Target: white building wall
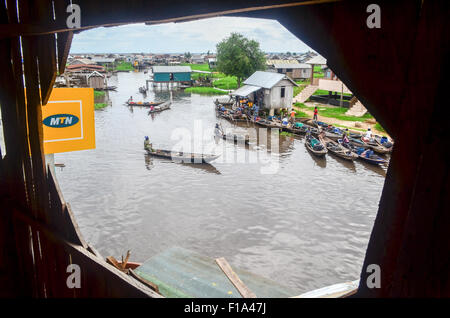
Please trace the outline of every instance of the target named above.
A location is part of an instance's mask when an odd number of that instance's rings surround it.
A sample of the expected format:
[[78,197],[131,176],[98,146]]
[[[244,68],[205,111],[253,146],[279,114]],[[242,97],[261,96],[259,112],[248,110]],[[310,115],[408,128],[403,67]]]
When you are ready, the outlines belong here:
[[343,93],[347,93],[352,94],[352,92],[340,81],[324,79],[319,79],[318,82],[319,89],[336,92],[341,92],[343,88]]
[[[287,80],[282,80],[269,90],[270,94],[267,94],[267,88],[265,91],[265,96],[264,100],[266,108],[274,109],[285,108],[289,109],[292,107],[293,93],[293,83]],[[281,88],[285,86],[285,97],[281,98]]]

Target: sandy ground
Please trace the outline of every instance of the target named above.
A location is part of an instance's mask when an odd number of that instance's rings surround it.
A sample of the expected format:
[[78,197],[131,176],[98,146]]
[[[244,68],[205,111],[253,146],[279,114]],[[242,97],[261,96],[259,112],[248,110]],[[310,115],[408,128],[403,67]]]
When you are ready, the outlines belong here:
[[[365,123],[367,122],[350,121],[346,121],[334,118],[328,117],[324,117],[320,115],[320,110],[324,108],[333,107],[333,106],[326,105],[318,103],[310,102],[306,102],[305,105],[309,107],[313,107],[318,106],[318,120],[331,124],[336,124],[345,126],[352,130],[352,128],[364,129],[365,130],[370,127],[372,131],[376,134],[381,135],[385,135],[391,137],[385,132],[378,131],[374,128],[375,124]],[[298,110],[302,111],[312,118],[313,116],[313,111],[302,108],[303,109],[293,106]],[[356,123],[362,126],[356,128],[355,123]],[[362,132],[362,131],[355,129],[355,132]]]

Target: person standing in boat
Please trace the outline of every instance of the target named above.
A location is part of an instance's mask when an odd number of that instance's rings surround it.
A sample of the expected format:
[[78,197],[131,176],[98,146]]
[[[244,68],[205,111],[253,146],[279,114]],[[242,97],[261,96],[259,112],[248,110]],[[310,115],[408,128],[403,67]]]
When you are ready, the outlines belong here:
[[372,140],[372,135],[371,128],[368,128],[366,132],[365,137],[368,141]]
[[347,127],[343,132],[342,136],[342,140],[347,143],[348,141],[349,143],[348,137],[349,131]]
[[148,136],[145,136],[144,143],[144,149],[153,152],[152,144],[151,144]]
[[295,117],[296,113],[295,110],[292,109],[291,113],[290,114],[290,121],[293,125],[295,122]]
[[315,106],[314,111],[314,113],[313,120],[317,121],[318,119],[318,110],[317,106]]

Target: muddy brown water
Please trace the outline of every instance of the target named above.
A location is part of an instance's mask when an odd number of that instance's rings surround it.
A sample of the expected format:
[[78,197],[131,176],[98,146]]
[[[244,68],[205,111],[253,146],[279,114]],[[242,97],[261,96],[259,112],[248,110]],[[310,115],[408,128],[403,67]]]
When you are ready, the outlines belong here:
[[[130,248],[133,261],[141,262],[170,247],[180,246],[212,258],[225,257],[232,266],[247,270],[276,281],[300,293],[332,284],[358,279],[382,190],[386,167],[374,167],[359,161],[351,163],[329,155],[322,159],[312,156],[307,150],[301,137],[280,137],[279,152],[262,138],[259,145],[253,142],[248,146],[213,139],[213,128],[217,121],[226,129],[234,125],[216,117],[213,102],[216,97],[174,91],[172,109],[149,116],[145,107],[125,107],[124,103],[131,95],[135,101],[144,100],[137,87],[145,85],[147,73],[119,73],[109,79],[108,85],[118,86],[117,92],[107,92],[112,105],[95,112],[96,132],[96,149],[55,155],[55,162],[65,164],[65,168],[55,170],[65,198],[71,205],[83,235],[102,255],[120,257]],[[147,156],[143,149],[143,137],[149,135],[153,145],[170,149],[182,145],[191,145],[194,150],[201,140],[206,151],[223,154],[210,165],[193,166]],[[145,101],[167,100],[170,94],[164,90],[149,91]],[[253,126],[242,123],[239,129],[253,131]]]

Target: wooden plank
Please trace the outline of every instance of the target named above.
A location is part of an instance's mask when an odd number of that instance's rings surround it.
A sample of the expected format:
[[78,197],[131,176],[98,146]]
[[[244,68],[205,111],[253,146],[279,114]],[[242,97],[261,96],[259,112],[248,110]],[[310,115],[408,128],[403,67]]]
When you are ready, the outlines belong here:
[[[117,297],[148,297],[161,298],[162,296],[156,293],[151,289],[120,271],[108,265],[104,260],[100,259],[93,255],[84,248],[78,245],[69,242],[50,229],[44,223],[33,219],[26,214],[18,210],[14,210],[13,214],[16,221],[20,224],[31,227],[47,237],[49,244],[51,244],[55,250],[64,254],[68,259],[69,255],[73,259],[72,263],[80,265],[82,275],[94,278],[90,280],[82,280],[86,285],[80,287],[87,289],[94,288],[98,282],[103,279],[107,282],[106,286],[103,290],[99,290],[97,294],[92,296],[100,297],[104,297],[109,294]],[[61,268],[61,275],[58,279],[62,285],[65,285],[68,273],[65,273],[65,268]],[[62,267],[66,266],[71,262],[63,261]]]
[[69,52],[73,37],[73,32],[63,32],[57,34],[57,41],[58,63],[58,68],[59,74],[63,74],[65,70],[66,65]]
[[21,165],[23,160],[21,154],[21,143],[23,140],[19,139],[21,128],[19,122],[18,111],[16,106],[15,79],[11,63],[11,40],[2,40],[0,43],[0,68],[2,71],[2,75],[0,78],[0,102],[3,126],[4,140],[6,148],[5,167],[6,176],[8,181],[10,195],[19,198],[25,198],[25,189],[23,183],[23,171]]
[[93,246],[88,243],[87,246],[87,250],[93,254],[94,255],[101,259],[103,259],[102,255],[98,252],[98,250],[93,247]]
[[[37,55],[39,71],[39,76],[41,93],[42,105],[48,104],[47,103],[56,78],[56,41],[55,34],[51,33],[37,37]],[[43,24],[53,24],[54,20],[53,15],[53,8],[52,1],[46,0],[40,2],[33,7],[36,12],[35,15],[37,19],[36,23]]]
[[39,85],[38,68],[36,54],[37,56],[36,48],[38,44],[36,39],[27,37],[22,38],[26,91],[26,98],[27,118],[29,137],[29,141],[31,153],[33,184],[33,190],[32,200],[33,212],[36,218],[48,220],[46,214],[48,202],[46,198],[48,192],[46,188],[45,163],[43,147],[43,134],[40,90]]
[[125,271],[116,259],[112,256],[108,256],[106,259],[107,263],[111,264],[113,266],[119,270],[123,272],[125,272]]
[[65,213],[66,223],[65,221],[66,233],[66,239],[70,241],[71,243],[79,245],[86,249],[87,249],[87,244],[82,235],[74,216],[69,203],[66,203]]
[[232,269],[230,265],[225,259],[225,258],[222,257],[215,260],[218,265],[231,282],[236,288],[242,296],[244,298],[256,298],[256,295],[242,282],[238,276]]
[[[207,10],[203,9],[204,5],[194,11],[191,6],[174,11],[170,3],[162,7],[150,1],[133,1],[131,6],[129,2],[109,2],[106,8],[102,2],[89,1],[77,2],[81,5],[82,25],[78,28],[73,29],[68,28],[66,24],[57,23],[53,23],[45,25],[39,25],[28,23],[11,24],[5,27],[0,25],[0,39],[15,36],[31,36],[72,31],[81,31],[97,27],[105,27],[125,25],[131,23],[161,24],[175,22],[183,22],[227,15],[233,15],[256,11],[277,9],[328,3],[338,2],[343,0],[311,0],[274,4],[267,0],[265,5],[261,5],[261,1],[257,2],[253,0],[251,5],[242,2],[238,3],[236,2]],[[103,12],[102,16],[98,16],[98,12]],[[178,12],[189,12],[184,15]],[[122,16],[116,13],[122,11]],[[175,5],[180,6],[178,2]],[[64,17],[68,16],[66,12]],[[204,12],[197,14],[200,11]]]
[[[30,155],[30,149],[28,139],[28,132],[25,97],[24,89],[22,47],[19,37],[11,38],[11,54],[15,81],[14,81],[16,88],[15,92],[18,123],[19,123],[20,129],[17,134],[17,141],[20,146],[21,154],[21,158],[23,166],[23,172],[25,180],[26,191],[23,203],[31,207],[31,198],[33,190],[32,181],[32,173]],[[18,12],[17,6],[18,2],[15,0],[7,0],[8,10],[8,18],[10,23],[18,23],[17,11]]]
[[38,60],[40,85],[41,93],[42,105],[47,104],[49,98],[55,82],[57,69],[56,62],[56,39],[54,34],[50,34],[38,37]]
[[132,269],[128,269],[128,273],[131,274],[129,275],[136,279],[142,283],[146,285],[156,292],[159,293],[159,289],[157,285],[149,281],[144,278],[141,277],[135,273]]

